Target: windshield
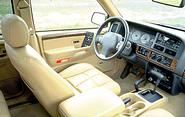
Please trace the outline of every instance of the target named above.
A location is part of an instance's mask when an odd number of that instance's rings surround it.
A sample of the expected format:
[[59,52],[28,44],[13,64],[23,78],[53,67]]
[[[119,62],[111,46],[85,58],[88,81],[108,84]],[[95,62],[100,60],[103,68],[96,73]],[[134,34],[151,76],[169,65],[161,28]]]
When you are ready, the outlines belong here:
[[127,19],[138,20],[146,22],[158,24],[167,26],[183,30],[185,30],[185,8],[178,8],[160,4],[153,2],[151,1],[153,0],[112,0],[112,1],[119,11],[122,14],[123,18]]

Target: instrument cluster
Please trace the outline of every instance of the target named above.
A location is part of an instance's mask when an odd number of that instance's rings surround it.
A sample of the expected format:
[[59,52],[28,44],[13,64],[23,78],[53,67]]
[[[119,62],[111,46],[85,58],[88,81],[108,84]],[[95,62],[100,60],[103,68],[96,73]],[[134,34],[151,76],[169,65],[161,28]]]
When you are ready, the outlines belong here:
[[152,33],[154,32],[150,32],[142,31],[138,29],[131,27],[130,28],[130,33],[129,40],[132,42],[143,45],[148,46],[149,46],[153,43],[155,38],[155,34]]

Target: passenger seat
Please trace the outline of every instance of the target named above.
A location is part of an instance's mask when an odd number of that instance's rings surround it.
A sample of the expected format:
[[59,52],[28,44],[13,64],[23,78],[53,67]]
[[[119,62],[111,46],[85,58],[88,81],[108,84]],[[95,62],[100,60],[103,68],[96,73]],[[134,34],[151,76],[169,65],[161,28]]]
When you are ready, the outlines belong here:
[[9,111],[8,107],[2,92],[0,90],[0,117],[11,117]]

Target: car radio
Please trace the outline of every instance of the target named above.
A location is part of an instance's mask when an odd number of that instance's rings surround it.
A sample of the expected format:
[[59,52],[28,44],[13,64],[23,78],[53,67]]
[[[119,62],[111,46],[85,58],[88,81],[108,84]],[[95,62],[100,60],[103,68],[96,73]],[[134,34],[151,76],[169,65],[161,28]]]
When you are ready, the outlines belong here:
[[156,43],[162,45],[171,49],[173,49],[177,51],[178,51],[179,48],[181,44],[181,40],[175,38],[170,36],[167,36],[163,34],[159,34],[158,38],[157,39]]

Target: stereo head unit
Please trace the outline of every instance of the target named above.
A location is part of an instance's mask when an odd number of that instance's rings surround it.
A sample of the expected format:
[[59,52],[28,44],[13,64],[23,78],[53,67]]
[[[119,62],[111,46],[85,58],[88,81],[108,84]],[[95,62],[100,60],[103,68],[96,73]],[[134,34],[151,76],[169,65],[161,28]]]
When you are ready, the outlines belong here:
[[181,44],[181,40],[178,39],[170,36],[167,36],[163,34],[159,34],[158,38],[157,39],[156,43],[162,45],[171,49],[173,49],[177,51],[178,51],[179,48]]

